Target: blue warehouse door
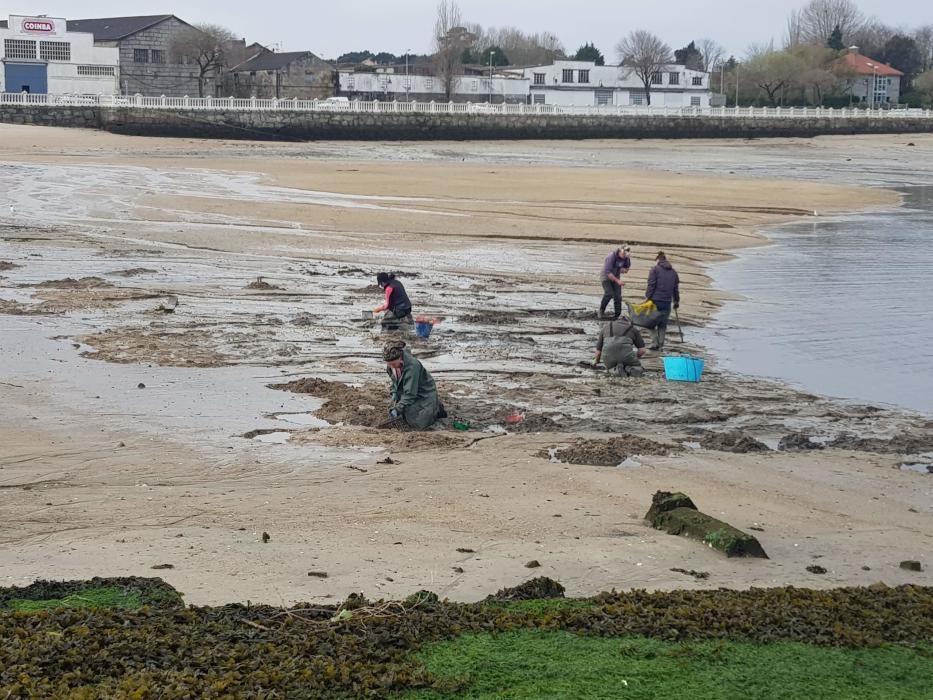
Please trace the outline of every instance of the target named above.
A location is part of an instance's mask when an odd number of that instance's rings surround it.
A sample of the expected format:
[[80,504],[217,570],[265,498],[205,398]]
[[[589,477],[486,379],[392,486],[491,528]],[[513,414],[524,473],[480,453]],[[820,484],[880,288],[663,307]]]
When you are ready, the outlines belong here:
[[27,92],[32,93],[48,93],[47,64],[27,64],[5,63],[5,91],[9,93]]

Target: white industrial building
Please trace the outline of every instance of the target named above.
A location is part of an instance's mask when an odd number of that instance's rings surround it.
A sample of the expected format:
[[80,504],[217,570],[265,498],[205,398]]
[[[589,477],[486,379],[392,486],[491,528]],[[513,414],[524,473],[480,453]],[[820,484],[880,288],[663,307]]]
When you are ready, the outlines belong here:
[[[433,76],[400,74],[388,71],[375,73],[341,69],[338,73],[339,87],[338,95],[360,100],[440,102],[446,102],[444,80]],[[457,77],[454,82],[451,101],[460,102],[528,103],[529,80],[519,76],[474,76],[466,75]]]
[[[630,66],[598,66],[592,61],[559,60],[548,65],[506,70],[530,81],[530,103],[566,106],[646,106],[648,101],[644,84]],[[675,107],[709,107],[711,95],[709,73],[688,69],[682,65],[671,64],[652,76],[650,92],[650,104],[654,106]]]
[[119,93],[119,48],[94,46],[94,34],[81,32],[68,32],[65,18],[58,18],[11,15],[7,21],[0,21],[0,64],[0,92],[17,93],[23,92],[57,94],[98,94],[113,95]]

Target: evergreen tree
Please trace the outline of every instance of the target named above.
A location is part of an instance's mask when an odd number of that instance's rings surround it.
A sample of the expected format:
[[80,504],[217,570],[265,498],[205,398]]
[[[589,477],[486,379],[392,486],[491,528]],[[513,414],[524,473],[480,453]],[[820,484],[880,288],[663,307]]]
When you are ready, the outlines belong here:
[[674,52],[675,62],[680,65],[684,65],[686,68],[694,70],[703,70],[703,58],[702,54],[697,48],[693,40],[687,46]]
[[580,47],[574,56],[574,60],[583,61],[593,61],[598,66],[605,66],[605,59],[602,53],[597,49],[593,43],[587,43]]
[[830,49],[837,51],[842,51],[845,47],[843,36],[840,26],[837,24],[828,38],[827,45]]

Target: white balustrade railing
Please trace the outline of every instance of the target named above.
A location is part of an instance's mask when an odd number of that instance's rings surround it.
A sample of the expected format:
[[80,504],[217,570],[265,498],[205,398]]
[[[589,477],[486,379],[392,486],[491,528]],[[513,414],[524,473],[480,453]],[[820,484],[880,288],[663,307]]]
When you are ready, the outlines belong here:
[[57,95],[18,93],[0,93],[0,105],[27,105],[73,107],[89,106],[107,108],[151,109],[164,110],[333,112],[390,114],[396,113],[539,116],[642,116],[677,117],[760,118],[890,119],[894,118],[933,119],[933,109],[880,109],[804,107],[704,107],[632,106],[568,106],[544,104],[501,104],[456,102],[420,102],[325,100],[233,98],[205,98],[126,95]]

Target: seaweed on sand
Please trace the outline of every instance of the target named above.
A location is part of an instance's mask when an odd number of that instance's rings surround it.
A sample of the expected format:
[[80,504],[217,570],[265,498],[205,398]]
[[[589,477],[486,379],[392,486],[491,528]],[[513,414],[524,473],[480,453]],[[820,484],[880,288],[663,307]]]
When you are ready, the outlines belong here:
[[887,643],[927,643],[933,636],[933,588],[917,586],[877,587],[817,591],[791,588],[771,589],[604,593],[581,605],[533,606],[495,601],[468,604],[439,602],[409,607],[401,603],[357,601],[362,607],[301,605],[291,608],[233,605],[211,608],[143,608],[137,611],[60,609],[26,613],[0,611],[0,677],[0,698],[160,697],[168,700],[196,697],[388,697],[413,688],[437,687],[440,682],[412,654],[429,642],[455,638],[463,633],[517,630],[566,630],[583,636],[638,637],[677,641],[727,639],[759,642],[798,641],[820,646],[869,647]]

